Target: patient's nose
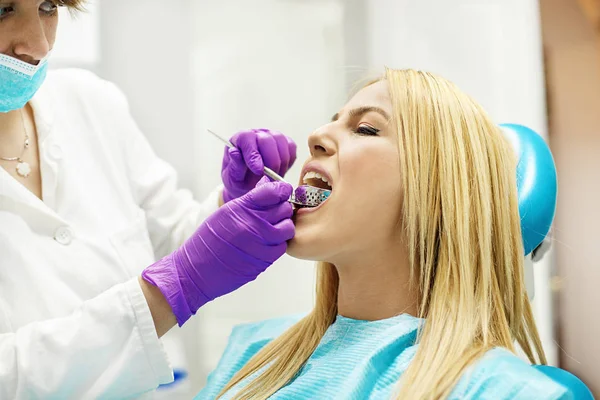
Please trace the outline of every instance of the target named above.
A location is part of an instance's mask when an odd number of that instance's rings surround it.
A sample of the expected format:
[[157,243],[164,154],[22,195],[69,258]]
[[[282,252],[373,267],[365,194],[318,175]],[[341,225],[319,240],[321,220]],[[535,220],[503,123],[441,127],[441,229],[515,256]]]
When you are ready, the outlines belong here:
[[315,130],[311,135],[310,133],[308,140],[308,144],[310,152],[312,157],[323,156],[330,156],[335,154],[336,144],[333,135],[327,127],[327,126]]

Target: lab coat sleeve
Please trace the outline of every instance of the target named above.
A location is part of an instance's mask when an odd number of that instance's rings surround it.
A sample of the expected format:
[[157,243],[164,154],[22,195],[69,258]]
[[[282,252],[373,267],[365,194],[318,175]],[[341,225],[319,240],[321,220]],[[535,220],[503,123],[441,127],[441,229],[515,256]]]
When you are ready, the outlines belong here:
[[0,399],[86,399],[90,398],[109,399],[123,399],[140,395],[174,379],[172,371],[156,333],[146,301],[136,278],[112,288],[97,297],[83,303],[81,307],[67,317],[32,323],[23,327],[12,333],[0,334]]
[[[157,156],[133,119],[130,113],[128,103],[124,95],[114,84],[104,81],[105,96],[113,106],[114,112],[113,116],[118,122],[117,140],[121,141],[128,178],[135,202],[145,211],[149,231],[156,257],[160,258],[177,249],[185,240],[189,238],[202,222],[210,215],[218,209],[220,195],[222,187],[217,188],[211,192],[203,202],[196,201],[189,190],[178,188],[177,175],[173,167]],[[180,146],[189,146],[189,143],[179,143]],[[164,133],[169,136],[169,131]]]
[[138,151],[135,156],[129,158],[130,178],[132,189],[140,207],[145,211],[150,236],[157,259],[162,257],[174,251],[188,239],[205,219],[218,209],[221,188],[214,189],[202,203],[195,201],[190,190],[177,188],[177,176],[174,168],[155,155],[144,137],[135,132],[133,140]]

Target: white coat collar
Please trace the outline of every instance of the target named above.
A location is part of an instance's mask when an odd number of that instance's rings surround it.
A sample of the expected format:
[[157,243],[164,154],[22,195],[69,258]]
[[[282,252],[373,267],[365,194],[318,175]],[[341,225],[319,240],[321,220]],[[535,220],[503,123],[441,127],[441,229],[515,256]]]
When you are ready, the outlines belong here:
[[[62,219],[46,204],[13,178],[3,169],[0,172],[0,211],[4,210],[22,215],[34,216],[28,214],[32,212],[37,215],[43,215],[52,219],[62,221]],[[41,166],[43,156],[41,151],[44,143],[52,134],[55,118],[55,109],[51,87],[52,83],[47,79],[31,101],[30,104],[33,110],[34,117],[38,138],[38,148],[40,152],[40,164]]]
[[34,118],[37,130],[38,138],[38,143],[41,145],[52,132],[52,129],[54,125],[55,115],[55,99],[53,99],[51,87],[52,83],[49,79],[49,76],[30,102],[34,114]]

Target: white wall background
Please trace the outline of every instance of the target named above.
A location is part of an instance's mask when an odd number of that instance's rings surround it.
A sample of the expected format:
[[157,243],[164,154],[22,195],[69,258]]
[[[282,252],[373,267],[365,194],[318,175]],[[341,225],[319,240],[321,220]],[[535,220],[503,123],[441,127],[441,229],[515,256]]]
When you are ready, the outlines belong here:
[[100,62],[100,17],[98,7],[98,0],[89,0],[86,5],[87,13],[80,13],[75,16],[71,14],[64,8],[60,9],[59,23],[58,28],[56,42],[54,47],[51,61],[54,68],[67,67],[80,67],[95,70]]
[[[181,183],[201,198],[219,183],[222,146],[204,132],[207,127],[228,136],[241,128],[262,127],[278,129],[293,137],[299,145],[299,162],[288,176],[297,181],[301,161],[307,156],[306,137],[311,130],[326,122],[343,104],[351,84],[368,71],[382,72],[382,66],[426,69],[448,77],[481,102],[497,122],[520,122],[546,135],[546,127],[538,4],[535,0],[259,0],[178,0],[166,2],[157,0],[103,0],[73,22],[62,20],[54,66],[74,65],[86,67],[117,83],[127,93],[134,116],[159,155],[173,164],[180,173]],[[311,307],[314,274],[311,264],[285,257],[256,282],[205,307],[183,330],[170,333],[167,339],[177,362],[191,371],[193,379],[184,390],[195,393],[219,358],[231,327],[237,323],[304,311]],[[551,323],[550,292],[548,286],[551,262],[547,259],[536,266],[536,313],[545,346],[552,364],[556,359]],[[175,349],[183,342],[185,351]]]

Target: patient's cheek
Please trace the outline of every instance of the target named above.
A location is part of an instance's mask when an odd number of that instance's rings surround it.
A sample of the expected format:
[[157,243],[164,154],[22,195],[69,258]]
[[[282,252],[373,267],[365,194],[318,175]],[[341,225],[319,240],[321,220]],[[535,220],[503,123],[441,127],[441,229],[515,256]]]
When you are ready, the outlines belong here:
[[398,164],[397,157],[394,153],[394,149],[390,148],[385,142],[374,144],[367,142],[362,142],[361,146],[354,146],[349,150],[346,151],[339,161],[340,170],[343,176],[344,185],[352,188],[356,195],[369,195],[361,191],[364,189],[377,185],[381,180],[387,180],[394,179],[393,173],[398,170]]

